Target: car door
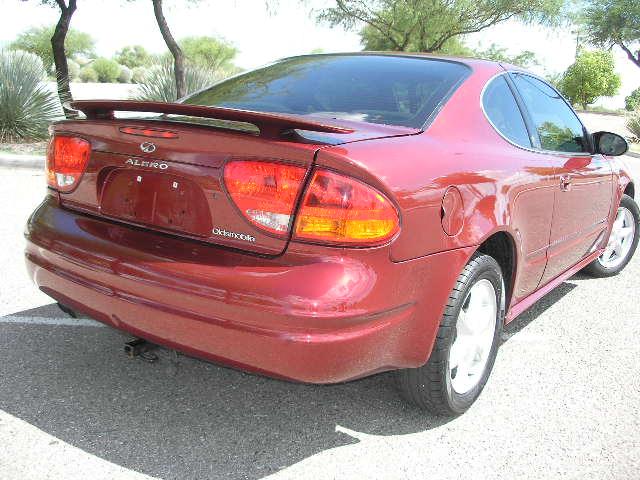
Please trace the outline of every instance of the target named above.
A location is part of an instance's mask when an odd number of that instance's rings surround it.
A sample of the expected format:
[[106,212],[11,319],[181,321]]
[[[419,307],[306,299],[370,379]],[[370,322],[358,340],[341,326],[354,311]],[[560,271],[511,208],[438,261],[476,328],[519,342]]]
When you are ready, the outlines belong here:
[[557,172],[548,162],[546,155],[539,153],[537,135],[531,135],[532,129],[525,121],[525,110],[518,97],[514,96],[514,89],[506,72],[493,78],[486,86],[483,93],[482,104],[485,113],[492,126],[510,145],[492,151],[493,159],[506,166],[511,175],[510,186],[507,193],[510,206],[510,218],[509,223],[516,240],[519,261],[513,286],[513,298],[516,302],[532,293],[538,286],[546,266],[555,197]]
[[602,155],[592,153],[591,142],[586,130],[573,110],[555,89],[538,78],[522,73],[512,73],[512,78],[538,136],[541,150],[547,158],[547,163],[556,170],[557,187],[555,193],[552,224],[547,255],[547,265],[540,283],[542,285],[559,275],[594,251],[606,228],[612,200],[612,173],[610,164]]

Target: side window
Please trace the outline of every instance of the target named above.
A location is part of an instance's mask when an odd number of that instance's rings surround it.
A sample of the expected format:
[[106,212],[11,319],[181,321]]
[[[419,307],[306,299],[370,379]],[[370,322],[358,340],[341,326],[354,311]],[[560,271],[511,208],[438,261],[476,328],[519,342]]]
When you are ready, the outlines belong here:
[[514,74],[514,80],[517,88],[524,101],[539,135],[542,148],[546,150],[566,152],[588,152],[589,150],[584,134],[582,125],[576,115],[555,90],[545,83],[533,77],[522,74]]
[[487,116],[496,129],[505,137],[514,143],[521,146],[530,148],[532,145],[523,118],[513,95],[504,77],[502,75],[492,80],[485,90],[483,97],[483,106]]

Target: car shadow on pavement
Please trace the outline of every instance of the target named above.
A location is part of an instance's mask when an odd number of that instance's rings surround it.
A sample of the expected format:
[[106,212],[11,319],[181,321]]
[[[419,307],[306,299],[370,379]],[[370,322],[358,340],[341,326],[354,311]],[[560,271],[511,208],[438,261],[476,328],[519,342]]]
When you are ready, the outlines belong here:
[[[123,351],[124,342],[132,337],[81,317],[77,325],[52,304],[11,315],[12,323],[0,323],[0,408],[54,436],[87,452],[135,471],[166,479],[217,478],[259,478],[296,463],[319,452],[359,441],[336,427],[372,435],[398,435],[423,431],[443,425],[450,420],[432,416],[405,403],[396,391],[392,372],[342,384],[325,386],[298,384],[254,375],[176,354],[164,349],[156,350],[160,360],[154,363],[127,358]],[[565,282],[504,328],[503,342],[524,328],[573,289],[575,285]]]
[[557,302],[572,291],[577,286],[571,283],[564,282],[547,294],[519,316],[504,327],[501,344],[503,344],[539,317]]
[[[396,392],[392,374],[387,373],[348,383],[326,386],[298,384],[253,375],[175,354],[169,350],[158,349],[159,361],[152,363],[126,357],[123,351],[124,341],[131,338],[117,331],[86,320],[76,327],[53,304],[15,314],[11,318],[37,319],[37,323],[0,323],[0,408],[58,438],[85,451],[132,470],[167,479],[216,478],[260,478],[324,450],[357,442],[356,438],[336,430],[336,426],[367,434],[394,435],[423,431],[446,423],[446,419],[431,416],[405,403]],[[65,325],[45,324],[57,318],[64,318]]]

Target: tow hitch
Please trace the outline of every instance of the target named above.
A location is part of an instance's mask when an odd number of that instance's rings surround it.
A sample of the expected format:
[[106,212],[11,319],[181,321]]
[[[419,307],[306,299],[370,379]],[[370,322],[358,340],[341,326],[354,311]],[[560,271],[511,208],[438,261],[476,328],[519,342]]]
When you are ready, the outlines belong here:
[[134,358],[139,356],[142,359],[148,362],[152,363],[158,360],[158,356],[152,351],[158,346],[140,338],[137,338],[132,340],[125,343],[124,350],[126,354],[130,358]]

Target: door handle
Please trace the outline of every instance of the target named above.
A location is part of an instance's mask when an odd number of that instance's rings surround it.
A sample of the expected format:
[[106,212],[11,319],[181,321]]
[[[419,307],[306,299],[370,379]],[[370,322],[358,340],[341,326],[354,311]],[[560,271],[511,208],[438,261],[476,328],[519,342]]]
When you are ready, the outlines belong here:
[[571,176],[567,174],[565,175],[561,175],[560,178],[560,187],[562,191],[569,191],[571,187]]

